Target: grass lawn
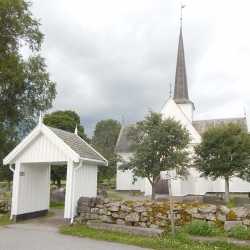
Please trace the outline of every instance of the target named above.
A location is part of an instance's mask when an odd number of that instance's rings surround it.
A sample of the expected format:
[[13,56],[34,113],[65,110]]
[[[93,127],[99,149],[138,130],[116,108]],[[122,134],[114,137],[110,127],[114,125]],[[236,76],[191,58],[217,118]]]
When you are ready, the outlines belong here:
[[236,246],[228,243],[225,241],[221,241],[213,243],[209,242],[204,242],[191,240],[186,233],[182,230],[177,231],[175,239],[170,233],[166,233],[161,237],[150,237],[128,234],[123,233],[119,232],[110,232],[105,230],[91,229],[84,225],[79,224],[72,226],[68,227],[64,227],[60,229],[60,233],[70,235],[81,237],[85,237],[113,242],[117,242],[126,244],[133,245],[155,249],[184,249],[191,250],[198,249],[207,250],[211,249],[222,250],[226,249],[231,250],[240,249],[245,250],[250,249],[249,247]]

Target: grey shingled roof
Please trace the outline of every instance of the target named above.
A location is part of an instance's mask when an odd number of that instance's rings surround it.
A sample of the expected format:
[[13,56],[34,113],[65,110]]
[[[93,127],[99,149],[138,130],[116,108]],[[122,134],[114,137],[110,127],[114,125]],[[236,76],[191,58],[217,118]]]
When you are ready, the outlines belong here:
[[52,132],[56,135],[73,150],[81,157],[101,161],[105,163],[107,162],[89,145],[82,139],[78,136],[76,134],[65,131],[47,126]]
[[130,127],[132,127],[136,125],[134,124],[123,124],[120,131],[118,139],[116,145],[115,149],[115,153],[126,152],[127,152],[128,148],[133,144],[133,141],[127,139],[126,135]]
[[188,93],[187,78],[185,62],[184,48],[183,41],[182,33],[182,29],[180,29],[179,41],[177,59],[176,70],[175,79],[174,98],[174,99],[177,104],[186,103],[191,103],[189,99]]
[[197,131],[200,135],[201,134],[208,128],[212,126],[218,126],[224,124],[228,124],[232,122],[238,124],[242,125],[246,130],[246,131],[248,130],[247,125],[247,121],[246,117],[242,117],[244,118],[233,118],[219,119],[205,120],[193,121],[193,123],[192,123],[194,127]]
[[[217,119],[205,120],[193,121],[193,123],[192,123],[194,127],[199,134],[201,134],[208,128],[212,126],[218,126],[222,124],[227,124],[231,122],[238,123],[236,124],[241,124],[246,130],[247,132],[247,121],[246,117],[242,117],[244,118],[237,118]],[[134,143],[132,141],[127,139],[126,135],[130,127],[135,126],[135,124],[123,124],[116,144],[115,151],[117,153],[124,153],[128,152],[128,148]]]

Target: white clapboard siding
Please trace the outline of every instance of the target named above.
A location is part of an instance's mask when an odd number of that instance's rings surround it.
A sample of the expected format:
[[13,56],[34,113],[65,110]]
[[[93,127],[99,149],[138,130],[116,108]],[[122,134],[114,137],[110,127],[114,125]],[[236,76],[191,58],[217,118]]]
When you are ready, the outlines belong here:
[[29,163],[30,162],[56,162],[61,161],[59,162],[65,161],[66,163],[69,159],[69,157],[56,145],[47,137],[43,134],[41,133],[26,147],[18,156],[18,161],[23,162]]
[[49,209],[50,179],[50,164],[41,164],[35,163],[37,164],[21,164],[20,167],[19,172],[15,173],[20,175],[20,172],[22,172],[24,176],[19,176],[18,195],[17,202],[19,205],[15,207],[15,211],[13,211],[13,214],[22,214],[37,211]]

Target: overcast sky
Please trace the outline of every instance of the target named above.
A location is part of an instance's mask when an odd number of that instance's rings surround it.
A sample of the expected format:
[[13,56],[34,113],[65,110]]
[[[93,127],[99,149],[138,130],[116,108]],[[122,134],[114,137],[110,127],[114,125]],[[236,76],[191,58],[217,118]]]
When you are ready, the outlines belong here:
[[[149,109],[158,112],[169,97],[170,83],[174,84],[177,53],[180,24],[180,11],[181,1],[177,0],[41,0],[33,0],[32,12],[37,19],[41,19],[41,30],[45,36],[45,40],[42,46],[41,54],[46,60],[52,81],[57,83],[57,97],[53,104],[54,108],[50,112],[57,110],[74,110],[81,118],[81,123],[84,127],[88,137],[92,137],[96,123],[104,119],[115,119],[122,123],[122,115],[126,123],[133,123],[144,118]],[[195,104],[194,120],[214,119],[223,118],[244,117],[244,107],[250,124],[250,0],[183,0],[183,34],[189,93],[189,98]]]

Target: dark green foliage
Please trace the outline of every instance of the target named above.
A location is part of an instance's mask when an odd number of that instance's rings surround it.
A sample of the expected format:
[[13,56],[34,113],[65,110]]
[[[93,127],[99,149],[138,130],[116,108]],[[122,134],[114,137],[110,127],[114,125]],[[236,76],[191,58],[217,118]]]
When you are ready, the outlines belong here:
[[121,170],[131,169],[133,172],[135,181],[139,177],[147,177],[152,186],[152,199],[155,199],[155,186],[160,176],[160,172],[162,171],[175,169],[179,176],[186,177],[188,173],[188,168],[190,160],[189,156],[188,145],[191,139],[189,133],[185,127],[184,127],[178,122],[173,119],[163,119],[162,115],[149,110],[149,113],[143,121],[137,122],[136,126],[131,128],[128,133],[127,138],[134,141],[134,143],[130,149],[133,154],[129,161],[122,164],[120,168]]
[[107,159],[109,163],[108,167],[102,166],[101,165],[98,169],[98,180],[107,179],[109,185],[112,177],[113,178],[116,174],[116,167],[118,159],[116,154],[114,152],[115,147],[119,134],[121,127],[120,123],[118,121],[111,119],[107,119],[109,120],[102,120],[96,124],[96,125],[92,139],[92,143],[91,144],[95,150],[97,150],[101,155]]
[[[52,114],[47,114],[44,116],[43,123],[48,126],[56,128],[73,133],[75,132],[75,129],[77,125],[78,135],[79,136],[87,142],[91,142],[90,141],[84,132],[84,128],[80,123],[80,118],[78,114],[74,111],[70,110],[61,111],[63,110],[59,110],[57,111],[50,113]],[[67,169],[66,166],[53,166],[52,164],[51,169],[51,180],[55,183],[56,181],[59,188],[61,185],[61,180],[66,180]]]
[[[38,20],[34,18],[30,10],[31,3],[25,0],[1,0],[0,3],[0,167],[4,157],[13,149],[20,139],[30,131],[35,126],[40,111],[44,112],[52,107],[52,102],[56,95],[56,84],[50,81],[50,76],[46,69],[45,60],[38,54],[44,37],[39,28],[40,24]],[[1,170],[0,179],[8,179],[10,173],[7,167]],[[28,47],[30,54],[28,58],[24,58],[20,51],[21,47]]]
[[88,143],[90,143],[90,141],[87,137],[87,136],[84,132],[84,128],[80,123],[80,118],[78,114],[74,111],[70,110],[61,111],[63,110],[59,110],[57,111],[50,113],[52,114],[47,114],[44,116],[43,123],[48,126],[56,128],[73,133],[75,132],[75,130],[76,126],[78,131],[77,134]]
[[211,177],[213,179],[224,178],[226,182],[225,198],[229,203],[229,179],[233,177],[238,177],[244,180],[250,180],[250,136],[241,125],[231,123],[215,127],[212,127],[206,130],[202,135],[202,142],[195,147],[195,152],[197,156],[195,160],[195,165],[197,169],[201,172],[201,176],[207,177]]

